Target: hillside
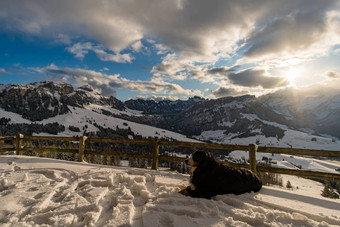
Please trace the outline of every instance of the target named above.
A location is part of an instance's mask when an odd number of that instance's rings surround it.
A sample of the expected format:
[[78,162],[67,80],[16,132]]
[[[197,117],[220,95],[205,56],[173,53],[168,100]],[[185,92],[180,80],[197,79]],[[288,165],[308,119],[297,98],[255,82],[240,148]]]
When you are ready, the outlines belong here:
[[12,84],[0,85],[0,129],[3,135],[14,135],[18,133],[30,135],[58,135],[62,136],[83,135],[95,137],[124,138],[133,138],[138,139],[158,136],[163,139],[192,141],[192,139],[222,143],[242,144],[257,143],[263,146],[295,147],[304,148],[337,150],[340,144],[338,131],[340,123],[339,115],[340,107],[339,94],[337,90],[330,92],[320,92],[320,96],[316,96],[313,92],[290,90],[285,90],[259,97],[249,95],[208,100],[203,98],[195,97],[185,100],[172,101],[168,100],[159,101],[136,99],[123,102],[113,97],[105,97],[89,86],[74,88],[68,83],[48,81],[28,84]]
[[293,186],[293,190],[279,187],[265,186],[260,192],[240,195],[220,195],[210,200],[186,197],[177,193],[180,188],[188,184],[189,176],[166,171],[155,171],[122,167],[112,167],[34,157],[14,156],[2,156],[0,163],[1,174],[0,189],[0,226],[7,226],[148,226],[284,226],[340,226],[340,200],[334,200],[321,197],[322,184],[310,180],[289,176],[284,176],[284,186],[289,179]]

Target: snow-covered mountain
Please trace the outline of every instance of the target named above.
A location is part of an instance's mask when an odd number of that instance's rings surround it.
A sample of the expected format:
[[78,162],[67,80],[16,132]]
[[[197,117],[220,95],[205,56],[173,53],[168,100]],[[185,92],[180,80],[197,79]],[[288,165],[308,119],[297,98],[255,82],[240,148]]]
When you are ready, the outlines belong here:
[[287,120],[289,125],[297,129],[311,129],[315,132],[321,134],[328,134],[340,138],[340,91],[337,89],[320,85],[320,86],[301,89],[288,89],[264,96],[260,97],[259,101],[268,107],[274,109],[276,112],[285,117],[286,121],[279,121],[286,124]]
[[191,98],[185,101],[179,100],[175,101],[165,100],[157,102],[152,100],[130,100],[122,102],[114,97],[105,97],[89,86],[74,88],[70,84],[61,82],[41,82],[28,84],[14,84],[0,85],[0,129],[3,135],[10,135],[18,133],[31,134],[85,135],[117,138],[145,138],[157,136],[163,138],[182,140],[189,140],[186,136],[201,140],[223,143],[235,143],[240,144],[257,143],[261,145],[310,148],[321,149],[338,149],[340,134],[340,93],[335,90],[324,89],[304,90],[289,89],[257,98],[249,95],[208,100],[197,97]]
[[17,113],[21,115],[25,118],[32,121],[38,121],[66,113],[70,111],[70,107],[82,107],[90,104],[109,105],[114,107],[117,109],[122,109],[122,103],[114,97],[109,98],[102,96],[97,92],[93,90],[90,86],[85,86],[75,89],[70,84],[61,82],[37,82],[39,83],[23,84],[14,84],[0,85],[0,107],[6,111]]
[[167,100],[162,100],[158,102],[151,100],[138,99],[136,100],[131,99],[127,101],[124,103],[127,108],[136,110],[141,111],[145,114],[176,114],[182,111],[187,109],[191,106],[199,102],[204,101],[205,101],[205,99],[200,97],[194,96],[196,97],[190,98],[186,101],[180,100],[173,101]]

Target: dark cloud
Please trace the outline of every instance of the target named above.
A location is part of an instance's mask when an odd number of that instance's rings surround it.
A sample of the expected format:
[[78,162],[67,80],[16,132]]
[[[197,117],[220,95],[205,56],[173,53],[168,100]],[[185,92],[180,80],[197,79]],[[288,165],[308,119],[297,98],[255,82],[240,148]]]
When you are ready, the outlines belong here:
[[137,91],[143,93],[152,93],[175,94],[180,94],[190,96],[198,95],[202,95],[200,91],[196,90],[184,89],[180,85],[161,81],[140,81],[142,80],[133,81],[129,80],[118,75],[109,75],[98,72],[91,70],[80,69],[66,68],[59,68],[55,66],[52,66],[45,68],[45,73],[56,80],[64,79],[74,81],[77,86],[90,85],[94,88],[101,92],[105,96],[116,95],[116,89],[128,89]]
[[174,67],[170,64],[168,64],[163,62],[159,64],[153,68],[153,71],[156,72],[170,74],[172,70],[170,70]]
[[265,89],[269,89],[286,86],[289,85],[289,81],[286,78],[282,77],[277,77],[267,76],[265,70],[257,69],[248,69],[234,73],[229,74],[228,77],[229,81],[234,84],[246,87],[261,87]]
[[[252,1],[216,0],[212,2],[204,0],[179,0],[175,1],[161,0],[157,1],[147,0],[123,1],[60,0],[56,1],[22,0],[1,0],[0,5],[0,25],[4,30],[24,32],[37,35],[55,37],[55,34],[61,34],[66,42],[70,42],[69,37],[76,37],[80,35],[99,42],[117,53],[130,46],[134,47],[137,42],[146,37],[155,37],[177,54],[197,60],[213,56],[217,53],[229,53],[240,40],[246,40],[248,50],[245,55],[251,56],[280,51],[307,47],[318,40],[325,28],[326,13],[331,9],[336,9],[336,1],[312,0],[301,0],[279,1],[262,0]],[[256,27],[254,34],[248,36]]]
[[211,75],[228,75],[233,72],[238,68],[239,68],[239,66],[236,66],[232,67],[222,67],[212,68],[208,70],[207,69],[207,73]]
[[329,72],[325,75],[328,77],[332,79],[336,79],[340,78],[340,73],[338,72]]
[[264,25],[262,29],[257,29],[249,38],[245,47],[247,50],[244,55],[248,57],[254,57],[272,54],[286,54],[284,53],[292,54],[302,50],[306,50],[314,44],[322,40],[327,28],[327,18],[326,13],[335,6],[335,1],[300,1],[300,4],[296,4],[297,8],[291,9],[286,13],[274,18],[268,23]]
[[[281,77],[269,77],[263,70],[251,69],[236,72],[236,68],[220,67],[207,69],[220,60],[239,60],[236,64],[249,63],[257,63],[266,57],[274,61],[273,65],[282,63],[282,56],[302,57],[319,56],[320,52],[338,43],[339,27],[339,0],[291,0],[287,1],[273,0],[216,0],[212,1],[202,0],[132,0],[128,1],[86,0],[60,0],[56,1],[24,0],[0,0],[0,24],[1,32],[15,33],[16,32],[56,39],[70,46],[67,50],[80,59],[92,50],[102,61],[112,61],[121,63],[132,62],[134,51],[141,51],[144,40],[152,39],[154,47],[163,55],[163,62],[152,68],[151,72],[162,74],[164,79],[167,75],[170,80],[186,79],[188,75],[202,82],[217,83],[224,78],[233,84],[248,87],[274,88],[287,85],[288,81]],[[197,94],[197,92],[182,88],[178,85],[159,81],[132,81],[104,74],[100,75],[87,71],[64,69],[66,77],[75,78],[78,83],[90,83],[107,93],[113,92],[116,87],[145,92],[169,92],[185,94]],[[85,40],[76,44],[73,37],[77,37],[77,41]]]
[[220,87],[211,93],[217,98],[231,96],[239,96],[249,94],[249,92],[247,91],[241,91],[231,87],[224,87],[222,86]]

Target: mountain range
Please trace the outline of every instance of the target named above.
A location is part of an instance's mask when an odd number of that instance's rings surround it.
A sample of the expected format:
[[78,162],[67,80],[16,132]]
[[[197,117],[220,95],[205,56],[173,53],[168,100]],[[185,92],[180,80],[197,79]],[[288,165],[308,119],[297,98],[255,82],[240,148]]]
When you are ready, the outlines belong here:
[[0,129],[3,135],[12,135],[18,133],[39,135],[44,134],[73,135],[82,135],[118,138],[145,138],[158,136],[164,139],[187,140],[199,140],[223,143],[231,143],[246,144],[255,142],[262,145],[269,145],[335,149],[339,147],[340,129],[340,92],[335,89],[326,88],[321,86],[317,87],[301,89],[290,88],[258,97],[248,95],[215,99],[206,99],[199,97],[193,97],[186,100],[171,101],[167,100],[158,101],[139,99],[131,99],[123,102],[114,97],[105,97],[93,88],[89,86],[74,88],[70,83],[45,81],[27,84],[0,84]]

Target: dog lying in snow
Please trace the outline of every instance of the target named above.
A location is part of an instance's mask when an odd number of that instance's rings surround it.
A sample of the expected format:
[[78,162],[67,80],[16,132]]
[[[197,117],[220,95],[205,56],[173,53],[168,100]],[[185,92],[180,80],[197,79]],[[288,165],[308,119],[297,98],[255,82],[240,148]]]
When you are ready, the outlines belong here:
[[247,169],[229,167],[217,162],[211,154],[211,153],[204,151],[197,151],[192,154],[190,159],[185,160],[186,164],[192,167],[192,174],[190,180],[191,185],[182,190],[178,193],[188,196],[211,199],[211,197],[220,194],[225,194],[232,193],[236,195],[252,191],[256,192],[260,190],[262,186],[262,182],[254,173]]

